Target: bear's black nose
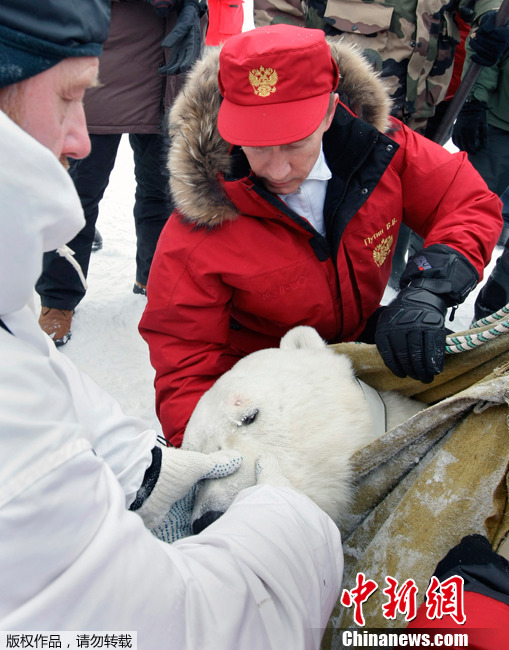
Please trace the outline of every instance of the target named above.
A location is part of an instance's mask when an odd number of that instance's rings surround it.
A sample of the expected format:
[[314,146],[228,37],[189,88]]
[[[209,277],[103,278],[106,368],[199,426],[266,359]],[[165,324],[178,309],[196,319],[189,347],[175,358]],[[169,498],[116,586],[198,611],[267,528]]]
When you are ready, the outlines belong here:
[[203,515],[193,522],[192,527],[193,534],[197,534],[206,528],[211,524],[222,516],[223,512],[217,511],[206,511]]

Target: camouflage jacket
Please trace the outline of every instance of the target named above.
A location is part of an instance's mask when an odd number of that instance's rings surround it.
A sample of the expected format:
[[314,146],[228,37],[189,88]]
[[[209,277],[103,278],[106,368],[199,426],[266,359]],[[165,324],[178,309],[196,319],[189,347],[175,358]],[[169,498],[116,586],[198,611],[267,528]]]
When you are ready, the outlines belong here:
[[370,0],[254,0],[254,18],[256,26],[282,22],[323,29],[329,36],[345,39],[358,44],[388,84],[393,101],[393,114],[415,130],[422,131],[428,118],[434,114],[435,106],[444,99],[451,78],[455,51],[460,38],[455,16],[458,10],[465,21],[474,24],[485,11],[499,8],[502,0],[405,0],[381,2]]

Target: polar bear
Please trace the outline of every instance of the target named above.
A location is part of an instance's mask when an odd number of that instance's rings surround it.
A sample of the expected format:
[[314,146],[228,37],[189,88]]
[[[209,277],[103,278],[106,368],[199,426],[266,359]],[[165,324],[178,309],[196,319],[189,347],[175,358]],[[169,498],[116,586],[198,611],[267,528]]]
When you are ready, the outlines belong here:
[[282,474],[290,484],[310,497],[339,524],[348,507],[350,496],[351,473],[350,460],[353,453],[386,431],[406,420],[423,408],[423,404],[395,393],[378,393],[355,377],[351,362],[347,356],[333,352],[312,327],[300,326],[289,331],[281,340],[280,347],[257,351],[240,360],[201,397],[186,428],[182,448],[209,453],[221,449],[235,449],[243,455],[243,462],[239,470],[227,477],[202,482],[198,487],[192,517],[193,533],[199,532],[224,513],[240,490],[256,483],[256,463],[261,454],[268,453],[276,459]]

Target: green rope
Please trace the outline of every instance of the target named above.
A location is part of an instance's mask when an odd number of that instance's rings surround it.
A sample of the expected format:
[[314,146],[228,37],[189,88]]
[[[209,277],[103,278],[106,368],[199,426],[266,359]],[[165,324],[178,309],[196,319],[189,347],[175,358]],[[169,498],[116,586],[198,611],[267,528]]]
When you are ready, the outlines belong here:
[[[481,346],[488,342],[493,340],[504,334],[509,333],[509,303],[495,313],[472,323],[468,332],[446,336],[446,354],[454,354],[467,351]],[[478,332],[472,331],[478,329],[482,330]]]

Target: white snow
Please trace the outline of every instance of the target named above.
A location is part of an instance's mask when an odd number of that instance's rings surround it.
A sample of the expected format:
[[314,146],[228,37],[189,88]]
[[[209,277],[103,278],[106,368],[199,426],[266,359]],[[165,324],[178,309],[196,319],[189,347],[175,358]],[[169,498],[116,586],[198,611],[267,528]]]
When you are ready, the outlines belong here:
[[[150,426],[160,431],[160,426],[155,414],[153,381],[154,373],[149,361],[148,348],[136,329],[147,298],[131,293],[135,277],[135,243],[134,220],[132,214],[135,187],[132,153],[127,140],[124,136],[121,142],[115,167],[100,207],[98,226],[104,241],[103,249],[92,254],[88,278],[88,292],[77,309],[73,321],[71,341],[60,349],[114,396],[120,402],[126,413],[144,418]],[[479,286],[457,310],[454,322],[447,325],[456,331],[467,330],[473,316],[473,305]],[[496,247],[491,263],[484,273],[487,278],[501,249]],[[384,297],[385,303],[397,294],[389,288]]]

